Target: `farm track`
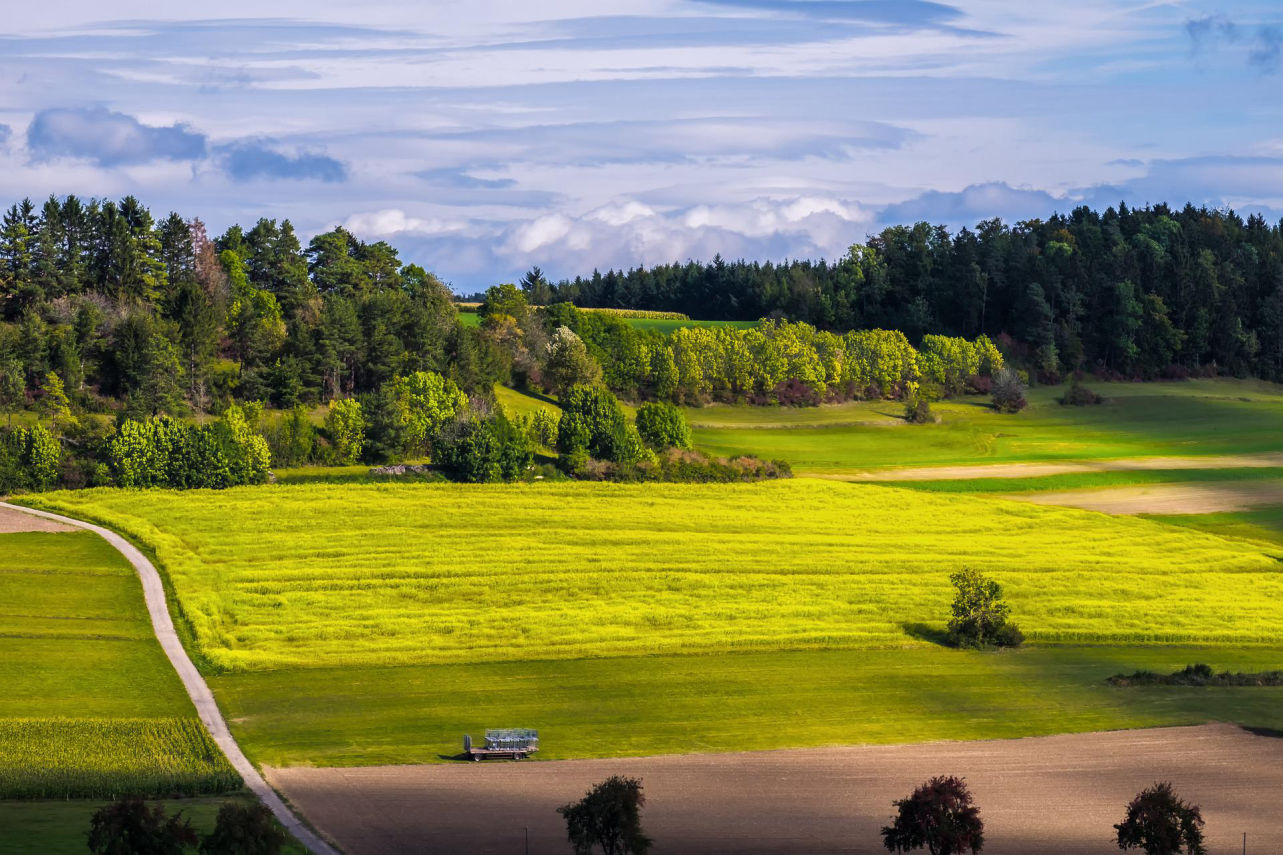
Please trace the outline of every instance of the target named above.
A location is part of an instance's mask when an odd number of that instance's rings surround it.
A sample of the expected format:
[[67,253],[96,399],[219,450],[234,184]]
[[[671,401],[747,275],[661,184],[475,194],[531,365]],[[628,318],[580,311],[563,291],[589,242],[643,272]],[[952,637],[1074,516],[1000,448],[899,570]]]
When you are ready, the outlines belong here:
[[[0,532],[29,530],[46,531],[66,531],[82,529],[96,533],[118,550],[135,569],[141,581],[149,615],[156,637],[179,677],[209,734],[247,786],[273,813],[285,829],[316,855],[339,855],[339,851],[323,840],[299,819],[248,760],[231,734],[211,691],[182,646],[167,608],[163,584],[158,572],[145,555],[120,535],[102,527],[53,513],[0,502]],[[22,529],[14,514],[29,515],[40,520]]]
[[1221,455],[1174,457],[1153,457],[1107,460],[989,464],[973,464],[946,466],[928,466],[882,470],[849,474],[810,474],[806,476],[832,480],[858,482],[879,482],[957,480],[996,478],[1027,478],[1071,474],[1130,471],[1160,471],[1164,470],[1266,468],[1283,466],[1283,453],[1275,452],[1249,455]]
[[647,801],[642,819],[657,853],[792,855],[883,851],[878,830],[891,819],[892,803],[933,774],[965,775],[986,823],[986,853],[1005,855],[1093,855],[1117,849],[1111,834],[1132,795],[1158,780],[1171,780],[1180,795],[1202,806],[1208,852],[1238,852],[1246,831],[1249,853],[1283,853],[1283,823],[1275,796],[1283,786],[1283,739],[1254,735],[1233,725],[1210,725],[978,742],[856,747],[598,760],[348,768],[266,768],[267,778],[353,855],[393,852],[452,853],[520,853],[528,828],[530,854],[566,852],[565,829],[554,808],[578,798],[588,787],[614,773],[642,777]]
[[1155,514],[1160,515],[1182,515],[1245,511],[1262,507],[1283,506],[1283,483],[1249,483],[1158,484],[1141,486],[1101,488],[1007,495],[1001,497],[1043,505],[1051,505],[1097,511],[1113,515]]

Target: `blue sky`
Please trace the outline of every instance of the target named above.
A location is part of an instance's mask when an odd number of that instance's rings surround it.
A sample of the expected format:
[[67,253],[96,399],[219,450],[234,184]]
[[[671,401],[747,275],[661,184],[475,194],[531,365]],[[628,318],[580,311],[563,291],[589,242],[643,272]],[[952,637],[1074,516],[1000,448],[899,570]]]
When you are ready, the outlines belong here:
[[214,231],[263,216],[290,218],[305,236],[341,223],[366,239],[386,239],[463,291],[514,278],[534,263],[557,277],[609,267],[708,257],[833,257],[885,224],[923,219],[956,227],[994,216],[1012,221],[1088,205],[1194,202],[1283,217],[1283,11],[1266,2],[1031,2],[1015,0],[597,0],[390,2],[224,0],[157,18],[152,0],[50,1],[7,11],[0,51],[0,186],[6,199],[70,193],[107,198],[134,193],[158,211],[202,217]]

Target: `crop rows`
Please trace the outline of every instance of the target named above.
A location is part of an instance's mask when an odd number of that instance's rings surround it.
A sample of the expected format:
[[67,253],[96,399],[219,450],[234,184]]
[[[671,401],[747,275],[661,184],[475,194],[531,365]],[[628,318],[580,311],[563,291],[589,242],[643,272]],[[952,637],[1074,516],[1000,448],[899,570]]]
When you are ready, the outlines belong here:
[[941,628],[948,614],[949,573],[965,564],[992,574],[1006,586],[1016,620],[1035,642],[1266,644],[1283,635],[1283,574],[1278,560],[1250,545],[1149,522],[965,496],[934,495],[887,488],[801,480],[760,485],[445,485],[297,486],[188,493],[95,491],[46,495],[38,501],[71,514],[98,519],[152,546],[169,575],[202,654],[218,668],[233,671],[280,667],[493,661],[761,649],[873,648],[920,644],[921,626]]
[[155,719],[0,719],[0,799],[112,798],[126,793],[151,797],[191,796],[239,790],[241,781],[196,718]]

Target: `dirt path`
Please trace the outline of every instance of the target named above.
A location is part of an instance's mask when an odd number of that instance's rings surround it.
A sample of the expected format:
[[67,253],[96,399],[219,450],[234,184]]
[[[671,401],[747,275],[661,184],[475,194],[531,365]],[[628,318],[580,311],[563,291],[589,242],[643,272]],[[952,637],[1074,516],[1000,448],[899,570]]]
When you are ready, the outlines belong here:
[[1169,484],[1076,490],[1007,495],[1003,497],[1042,505],[1053,505],[1093,510],[1116,515],[1143,514],[1200,514],[1241,511],[1262,507],[1283,505],[1283,482],[1229,482],[1225,483]]
[[563,826],[554,808],[579,797],[591,784],[615,773],[642,777],[647,801],[644,817],[656,853],[791,855],[883,851],[878,830],[890,819],[893,801],[933,774],[965,775],[986,820],[986,855],[1095,855],[1118,850],[1110,837],[1132,795],[1158,780],[1171,780],[1180,794],[1202,806],[1209,853],[1239,853],[1246,831],[1251,855],[1283,852],[1283,819],[1276,797],[1283,789],[1283,739],[1256,736],[1228,724],[1011,740],[601,760],[326,769],[310,768],[265,769],[268,779],[352,855],[394,852],[443,853],[523,853],[526,828],[534,855],[568,852]]
[[316,855],[339,855],[338,851],[300,821],[248,760],[232,736],[210,690],[180,643],[167,608],[162,580],[151,562],[135,547],[121,536],[107,529],[60,515],[0,502],[0,515],[30,515],[36,525],[62,526],[53,530],[89,529],[104,538],[124,556],[136,570],[142,583],[145,600],[155,635],[181,680],[207,730],[251,791],[268,806],[281,824]]
[[12,509],[6,506],[0,506],[0,534],[4,534],[28,532],[68,532],[77,531],[76,527],[37,517],[25,512]]
[[1038,463],[978,464],[905,468],[850,474],[823,475],[813,476],[844,481],[900,481],[955,480],[990,478],[1021,478],[1097,472],[1193,469],[1219,469],[1283,467],[1283,453],[1265,453],[1252,455],[1226,455],[1183,457],[1167,457]]

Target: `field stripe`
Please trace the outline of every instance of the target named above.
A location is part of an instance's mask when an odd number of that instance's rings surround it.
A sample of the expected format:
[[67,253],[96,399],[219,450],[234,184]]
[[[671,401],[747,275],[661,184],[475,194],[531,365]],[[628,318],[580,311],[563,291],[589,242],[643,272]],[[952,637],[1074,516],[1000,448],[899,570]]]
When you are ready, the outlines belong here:
[[281,824],[298,840],[316,855],[339,855],[339,851],[323,840],[300,820],[268,784],[244,754],[232,735],[208,686],[190,659],[178,638],[167,607],[162,581],[154,566],[139,550],[121,536],[105,528],[58,514],[0,502],[1,507],[91,531],[102,537],[123,555],[136,570],[143,586],[145,600],[155,635],[178,675],[208,732],[249,788],[273,813]]

